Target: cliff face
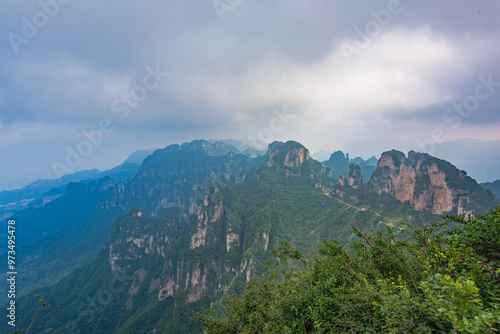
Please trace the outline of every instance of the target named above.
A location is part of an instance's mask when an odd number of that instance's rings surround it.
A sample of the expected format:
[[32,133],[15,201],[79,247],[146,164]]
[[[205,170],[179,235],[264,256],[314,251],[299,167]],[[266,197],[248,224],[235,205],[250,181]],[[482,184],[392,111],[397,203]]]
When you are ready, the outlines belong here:
[[359,165],[351,164],[349,167],[347,182],[349,186],[355,189],[357,189],[363,186],[363,179],[360,166]]
[[[145,291],[159,303],[173,300],[177,306],[219,300],[227,291],[239,291],[271,257],[270,252],[280,240],[296,240],[304,244],[303,238],[312,238],[312,234],[296,235],[289,226],[302,226],[303,222],[297,213],[309,210],[310,206],[305,204],[303,198],[311,195],[311,190],[315,189],[317,174],[323,175],[321,165],[309,159],[309,152],[299,143],[276,143],[269,147],[267,159],[269,166],[261,168],[253,179],[242,184],[213,183],[208,186],[188,221],[176,215],[170,215],[160,218],[144,214],[137,208],[131,209],[128,215],[120,217],[115,223],[106,252],[108,266],[115,273],[123,272],[134,278],[127,287],[128,294],[124,302],[127,309],[133,311],[140,299],[137,291]],[[304,192],[293,205],[290,198],[280,187],[284,184]],[[320,205],[312,216],[323,217],[325,213]],[[317,196],[323,200],[331,200],[318,192]],[[284,220],[282,215],[293,212],[298,211]],[[299,210],[295,207],[302,205]]]
[[126,184],[120,183],[109,191],[106,198],[101,204],[101,208],[118,207],[127,210],[132,206],[139,206],[147,214],[161,215],[172,212],[186,216],[192,214],[196,214],[199,203],[208,187],[213,182],[224,180],[229,180],[235,184],[243,182],[246,178],[249,171],[265,163],[259,158],[251,158],[245,155],[233,152],[231,148],[218,142],[214,144],[202,140],[180,145],[171,145],[154,153],[145,160],[137,175]]
[[337,151],[332,153],[329,160],[323,161],[323,165],[329,168],[329,172],[333,178],[338,179],[343,172],[346,176],[349,172],[349,166],[352,164],[359,165],[362,176],[364,180],[368,180],[375,169],[376,168],[377,160],[375,157],[365,160],[359,157],[352,159],[351,160],[348,153],[345,154],[341,151]]
[[348,176],[346,177],[343,171],[341,173],[336,184],[332,187],[330,191],[340,197],[349,199],[356,203],[358,203],[359,200],[357,196],[358,195],[346,190],[350,188],[360,191],[364,191],[364,186],[363,179],[360,166],[355,164],[350,164],[348,171]]
[[408,201],[415,209],[420,211],[429,210],[436,215],[445,212],[465,212],[468,205],[478,192],[483,192],[488,197],[487,202],[495,200],[471,178],[467,176],[464,171],[460,171],[448,162],[424,154],[411,151],[407,157],[401,152],[393,150],[383,153],[373,174],[368,184],[368,189],[379,194],[385,193],[390,195],[402,202]]
[[[129,291],[138,290],[143,283],[147,285],[148,294],[153,294],[159,302],[171,297],[181,304],[194,302],[204,298],[213,300],[221,297],[237,274],[243,273],[244,277],[250,277],[251,261],[242,259],[242,263],[231,261],[231,257],[224,254],[235,254],[240,248],[238,230],[229,223],[231,215],[221,197],[219,188],[215,185],[210,187],[198,209],[195,221],[187,223],[172,215],[162,218],[144,215],[140,212],[121,217],[117,221],[114,226],[108,248],[108,262],[112,271],[124,272],[137,278],[131,285]],[[131,295],[126,307],[132,308],[135,298]]]
[[266,166],[271,167],[297,167],[310,158],[310,154],[308,150],[302,145],[294,141],[290,141],[285,143],[277,142],[270,144],[268,149]]
[[[213,183],[209,185],[194,207],[188,223],[174,215],[158,218],[144,214],[136,208],[132,209],[127,216],[119,218],[113,228],[108,248],[108,262],[112,271],[120,272],[124,270],[136,278],[130,287],[130,291],[139,290],[142,283],[148,285],[148,293],[154,294],[159,302],[171,297],[178,303],[182,304],[205,300],[217,300],[230,288],[239,288],[253,277],[257,258],[267,258],[272,236],[271,227],[271,218],[265,209],[255,215],[242,204],[252,196],[251,203],[258,203],[260,199],[259,194],[248,191],[232,193],[233,185]],[[294,175],[290,174],[287,169],[302,166],[309,158],[309,151],[299,144],[294,142],[283,143],[275,142],[268,148],[267,167],[253,180],[253,187],[262,184],[268,184],[276,174],[286,175],[286,179],[295,178],[310,178],[309,169],[301,167]],[[141,174],[135,182],[153,172],[143,166]],[[131,295],[127,307],[133,308],[135,297]],[[268,188],[263,193],[271,197],[262,203],[276,199],[273,195],[267,194]],[[154,262],[154,268],[146,264]],[[317,171],[322,171],[319,165]],[[250,187],[251,182],[245,184]],[[132,274],[130,268],[135,270]]]

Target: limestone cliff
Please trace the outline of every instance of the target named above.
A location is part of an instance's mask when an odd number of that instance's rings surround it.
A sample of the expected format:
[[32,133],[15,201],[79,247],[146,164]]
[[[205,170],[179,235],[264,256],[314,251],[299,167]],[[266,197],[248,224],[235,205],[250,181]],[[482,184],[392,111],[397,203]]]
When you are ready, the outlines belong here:
[[310,154],[308,150],[302,145],[293,141],[289,141],[285,143],[279,142],[274,142],[270,144],[268,149],[266,166],[271,167],[297,167],[310,158]]
[[347,180],[347,184],[351,187],[355,189],[357,189],[363,186],[363,179],[360,166],[356,164],[351,164],[349,167],[348,177]]
[[[228,183],[212,183],[207,188],[196,207],[188,222],[176,215],[170,215],[160,218],[143,213],[136,207],[132,208],[128,215],[119,218],[114,225],[107,251],[107,260],[112,271],[119,272],[124,271],[134,276],[127,308],[133,308],[136,292],[144,283],[148,285],[148,294],[153,294],[158,301],[163,301],[170,297],[180,304],[190,303],[202,300],[218,300],[228,289],[241,287],[254,276],[256,259],[267,259],[273,246],[273,221],[279,218],[269,214],[267,204],[274,196],[261,203],[260,195],[247,191],[234,193],[235,186]],[[260,184],[266,184],[270,181],[269,177],[281,174],[288,182],[294,182],[288,169],[299,167],[296,178],[307,178],[312,190],[316,175],[312,179],[310,173],[322,173],[321,164],[310,161],[304,164],[309,158],[309,151],[296,142],[280,143],[276,142],[270,145],[267,158],[268,166],[261,169],[261,180],[257,177],[252,181],[245,184],[251,189]],[[244,202],[248,201],[260,207],[254,212],[248,211]],[[260,192],[267,195],[268,190],[265,186]],[[277,230],[284,229],[278,225]]]
[[232,148],[219,142],[211,143],[201,140],[179,145],[171,145],[157,151],[145,159],[137,175],[126,184],[120,183],[110,189],[106,197],[100,204],[100,208],[119,207],[127,211],[133,205],[139,206],[146,214],[163,215],[167,213],[177,213],[185,216],[196,214],[200,200],[211,183],[223,180],[228,180],[236,184],[242,182],[246,179],[248,172],[264,164],[264,160],[259,157],[253,159],[245,155],[233,152]]
[[[410,151],[407,158],[402,152],[394,150],[383,153],[368,184],[368,189],[379,194],[385,193],[390,195],[402,202],[408,201],[415,209],[420,211],[429,210],[436,215],[445,212],[463,212],[471,208],[482,206],[486,207],[496,201],[489,192],[481,187],[463,171],[459,171],[456,167],[445,161],[426,154]],[[484,205],[481,201],[486,201],[488,205]]]

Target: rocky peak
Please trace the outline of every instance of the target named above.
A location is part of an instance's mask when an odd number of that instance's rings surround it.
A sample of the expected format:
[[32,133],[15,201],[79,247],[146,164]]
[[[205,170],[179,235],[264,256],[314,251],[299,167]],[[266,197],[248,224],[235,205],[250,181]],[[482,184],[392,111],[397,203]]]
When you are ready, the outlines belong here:
[[329,160],[327,160],[331,163],[338,164],[348,164],[349,160],[349,153],[345,154],[341,151],[335,151],[335,152],[331,154]]
[[145,214],[163,215],[169,213],[176,212],[183,216],[196,213],[199,202],[208,186],[213,182],[228,180],[234,183],[243,182],[249,170],[260,164],[263,165],[263,159],[253,159],[239,153],[235,148],[220,142],[211,143],[204,140],[196,140],[182,145],[170,145],[162,149],[157,150],[151,155],[145,159],[137,175],[121,188],[117,186],[110,190],[104,202],[100,207],[110,207],[117,206],[126,210],[133,205],[140,206]]
[[[407,158],[404,153],[393,150],[383,153],[368,184],[369,189],[378,193],[387,193],[402,202],[408,201],[414,208],[421,211],[429,210],[436,214],[445,212],[465,210],[463,203],[474,205],[472,199],[480,192],[485,192],[472,178],[468,177],[464,171],[460,171],[456,167],[445,161],[431,156],[427,154],[410,151]],[[489,202],[494,201],[492,196],[484,194]]]
[[339,185],[344,186],[346,182],[346,178],[344,172],[342,171],[339,177],[338,182]]
[[386,152],[382,153],[381,157],[379,160],[377,164],[377,168],[379,168],[388,167],[391,171],[395,172],[399,170],[404,163],[406,162],[406,158],[403,152],[393,150]]
[[310,155],[309,151],[304,146],[297,142],[293,141],[289,141],[285,143],[276,141],[269,145],[267,155],[267,160],[266,165],[269,167],[296,167],[300,166],[303,162],[309,159]]
[[356,164],[350,164],[349,169],[347,181],[348,185],[356,189],[363,186],[363,179],[360,166]]

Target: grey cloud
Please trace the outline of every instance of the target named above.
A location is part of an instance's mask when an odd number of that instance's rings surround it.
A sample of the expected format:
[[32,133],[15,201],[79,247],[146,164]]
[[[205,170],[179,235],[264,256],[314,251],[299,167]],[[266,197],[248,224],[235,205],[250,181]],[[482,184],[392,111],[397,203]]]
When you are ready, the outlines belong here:
[[[126,138],[126,134],[142,142],[149,138],[179,141],[190,137],[230,137],[235,133],[254,134],[267,124],[271,107],[286,106],[295,112],[302,127],[299,132],[308,134],[296,139],[319,145],[320,141],[351,141],[378,136],[380,131],[402,135],[394,127],[414,122],[426,133],[436,127],[453,125],[442,120],[445,111],[474,92],[479,76],[491,75],[500,81],[500,45],[499,2],[486,0],[400,1],[400,9],[361,52],[348,63],[341,51],[342,42],[353,42],[356,27],[364,31],[366,24],[375,21],[373,12],[385,11],[393,0],[331,1],[243,1],[220,20],[211,0],[195,1],[72,1],[59,8],[59,12],[15,53],[7,37],[11,31],[21,35],[22,17],[30,19],[41,9],[37,0],[18,2],[6,2],[0,15],[0,92],[0,123],[13,128],[22,124],[45,124],[61,131],[60,144],[64,148],[64,133],[95,127],[103,117],[110,117],[116,124],[115,138]],[[146,67],[158,65],[171,75],[122,121],[111,109],[113,101],[142,83]],[[471,116],[463,119],[463,130],[499,122],[500,86]],[[312,139],[320,125],[325,136],[320,140]],[[30,149],[22,140],[26,134],[21,132],[20,150]],[[294,126],[281,136],[293,136]],[[411,130],[417,137],[419,127]],[[34,126],[33,131],[43,131]]]

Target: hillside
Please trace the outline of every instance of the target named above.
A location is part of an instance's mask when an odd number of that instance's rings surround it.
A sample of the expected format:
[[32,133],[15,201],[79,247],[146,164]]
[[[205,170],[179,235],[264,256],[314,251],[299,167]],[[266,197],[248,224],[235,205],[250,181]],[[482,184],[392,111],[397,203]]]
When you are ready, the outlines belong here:
[[431,156],[427,154],[410,151],[407,158],[402,152],[393,150],[383,153],[371,178],[367,185],[368,190],[380,194],[385,193],[390,195],[402,202],[408,202],[417,210],[422,211],[429,210],[436,214],[445,212],[461,214],[468,211],[483,212],[487,209],[495,206],[498,201],[490,190],[482,187],[464,171],[459,170],[448,162]]
[[355,164],[360,166],[362,175],[365,180],[369,180],[373,172],[376,168],[377,160],[374,156],[367,160],[366,161],[359,157],[352,159],[349,158],[349,154],[345,154],[341,151],[336,151],[330,155],[329,159],[322,162],[326,167],[331,169],[331,176],[336,179],[338,179],[342,172],[346,175],[348,172],[349,165]]
[[[45,296],[48,306],[37,322],[37,330],[53,328],[55,333],[67,326],[75,326],[89,333],[99,333],[105,328],[114,328],[115,332],[130,330],[134,332],[147,332],[155,329],[164,333],[176,333],[197,330],[197,325],[187,320],[186,314],[204,308],[228,294],[241,294],[248,281],[263,272],[265,261],[271,259],[270,252],[283,241],[290,242],[302,251],[310,252],[321,238],[338,238],[347,240],[353,237],[353,227],[369,231],[383,230],[388,225],[417,216],[418,212],[409,206],[402,210],[397,199],[382,196],[370,198],[370,203],[357,199],[357,207],[337,198],[335,193],[328,194],[336,181],[325,173],[321,164],[309,158],[309,151],[297,142],[275,143],[270,145],[265,160],[266,166],[258,169],[249,181],[236,184],[228,181],[210,184],[192,216],[167,214],[164,218],[150,216],[139,208],[135,208],[115,221],[109,241],[97,259],[71,274],[51,288],[38,290],[34,296]],[[171,173],[159,174],[151,166],[159,166],[161,155],[148,158],[133,186],[150,177],[162,176],[156,180],[167,180]],[[178,156],[174,154],[172,162],[165,161],[162,165],[166,171],[181,167],[175,163],[183,156],[191,160],[193,152],[204,152],[204,143],[184,147],[191,154]],[[351,165],[349,178],[358,177],[358,181],[347,182],[346,186],[355,190],[363,186],[359,166]],[[105,294],[109,296],[92,318],[88,312],[81,312]],[[205,160],[204,166],[220,166],[218,157],[201,153]],[[114,285],[116,274],[125,279],[115,293],[106,287]],[[171,147],[166,152],[183,152],[183,147]],[[21,300],[20,305],[29,305],[30,295]],[[28,315],[33,308],[27,307],[20,310]],[[199,165],[188,160],[193,169]],[[367,205],[374,209],[364,210],[360,208]],[[159,211],[150,205],[150,212]]]
[[491,182],[481,183],[481,186],[485,188],[490,189],[500,200],[500,180],[495,180],[497,181]]
[[[70,230],[49,240],[67,240],[58,251],[62,254],[72,242],[78,250],[89,237],[99,231],[102,242],[109,237],[103,248],[92,245],[94,251],[101,249],[97,257],[70,273],[56,284],[39,289],[18,299],[18,314],[28,316],[36,312],[36,300],[44,296],[47,305],[33,327],[34,332],[62,333],[69,329],[90,333],[149,333],[155,331],[165,333],[200,332],[200,327],[189,319],[192,311],[202,310],[227,295],[241,295],[247,283],[264,272],[266,261],[272,259],[271,251],[279,247],[281,242],[287,242],[306,253],[314,251],[322,239],[357,240],[352,228],[374,233],[408,222],[416,226],[424,226],[437,219],[436,203],[441,203],[441,193],[452,194],[448,212],[456,212],[460,209],[484,211],[498,203],[491,193],[448,163],[430,156],[411,153],[407,159],[403,153],[395,151],[384,153],[369,181],[365,183],[361,166],[354,164],[349,165],[348,172],[335,179],[324,165],[310,158],[309,151],[301,144],[293,141],[271,143],[265,156],[250,157],[225,144],[195,141],[181,145],[172,145],[157,151],[145,160],[137,176],[126,183],[102,182],[91,189],[101,189],[89,206],[86,212],[114,214],[129,213],[99,225],[89,223],[86,234]],[[54,208],[62,206],[62,200],[93,193],[83,184],[76,184],[67,195],[50,203]],[[428,193],[433,200],[418,206],[403,196]],[[55,260],[44,273],[58,268]],[[442,183],[435,185],[434,176]]]
[[[16,212],[13,216],[21,225],[24,232],[18,237],[18,244],[23,246],[17,256],[18,267],[25,273],[20,277],[18,293],[21,295],[36,287],[55,282],[66,275],[77,266],[84,264],[96,255],[109,237],[114,220],[120,215],[125,213],[134,205],[140,205],[146,213],[148,209],[159,215],[163,215],[171,211],[188,215],[190,210],[195,210],[208,185],[215,181],[233,177],[232,182],[240,182],[239,178],[244,178],[246,172],[252,168],[249,164],[265,164],[262,159],[251,159],[241,154],[233,154],[238,150],[221,143],[210,144],[204,141],[196,141],[180,145],[172,145],[162,150],[158,150],[145,160],[143,151],[131,156],[130,161],[110,170],[111,175],[121,175],[126,166],[135,166],[134,178],[127,177],[128,182],[116,182],[107,175],[97,181],[96,180],[69,183],[63,187],[53,188],[45,193],[40,206],[35,206]],[[8,246],[4,244],[0,250],[0,254],[5,254]],[[144,160],[140,169],[132,163]],[[3,292],[0,301],[5,301],[7,295]],[[0,292],[4,291],[7,286],[1,285]],[[0,226],[6,226],[6,219]]]
[[144,159],[151,154],[155,150],[152,149],[148,150],[140,150],[133,153],[120,165],[108,170],[102,172],[96,169],[80,171],[72,174],[62,176],[62,178],[46,180],[38,180],[24,187],[13,190],[0,191],[0,219],[5,219],[11,216],[17,211],[31,207],[40,207],[57,198],[65,194],[69,183],[75,182],[86,183],[99,180],[105,177],[109,177],[116,182],[125,182],[136,175]]

